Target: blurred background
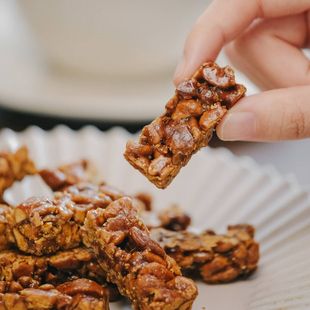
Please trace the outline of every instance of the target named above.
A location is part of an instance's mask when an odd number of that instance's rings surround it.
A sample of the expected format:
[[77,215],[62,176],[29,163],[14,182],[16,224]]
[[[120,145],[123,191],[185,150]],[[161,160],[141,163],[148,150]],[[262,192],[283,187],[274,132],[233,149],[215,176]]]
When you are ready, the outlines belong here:
[[[211,1],[201,0],[192,1],[188,0],[149,1],[141,0],[115,0],[111,1],[97,0],[0,0],[0,128],[8,127],[14,130],[22,130],[31,125],[37,125],[44,129],[50,129],[59,124],[64,124],[74,129],[90,124],[106,130],[114,126],[121,126],[134,133],[163,111],[164,105],[173,93],[172,75],[178,60],[181,55],[183,43],[193,23]],[[227,146],[234,154],[251,156],[260,163],[274,165],[281,173],[290,174],[304,186],[310,188],[310,166],[308,162],[310,151],[310,140],[275,143],[224,143],[215,138],[212,142],[212,147]],[[247,86],[249,95],[260,91],[245,76],[237,72],[238,80]],[[229,63],[224,54],[220,56],[218,61],[221,65]]]

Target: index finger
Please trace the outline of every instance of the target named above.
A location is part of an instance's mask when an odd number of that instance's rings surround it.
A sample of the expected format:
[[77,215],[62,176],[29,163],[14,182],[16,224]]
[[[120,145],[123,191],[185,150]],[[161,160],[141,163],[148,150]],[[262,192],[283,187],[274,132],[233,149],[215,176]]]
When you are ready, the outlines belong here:
[[201,64],[206,61],[215,60],[223,46],[235,38],[241,33],[257,18],[272,18],[302,13],[310,8],[310,0],[218,0],[214,0],[204,13],[198,19],[187,39],[185,45],[183,59],[179,65],[175,74],[174,81],[177,84],[183,80],[190,77]]

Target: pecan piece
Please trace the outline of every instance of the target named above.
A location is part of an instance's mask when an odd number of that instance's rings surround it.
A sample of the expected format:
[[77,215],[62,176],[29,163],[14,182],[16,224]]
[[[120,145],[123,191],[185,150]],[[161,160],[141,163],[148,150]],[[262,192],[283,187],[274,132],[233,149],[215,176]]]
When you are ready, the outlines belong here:
[[234,72],[231,67],[227,66],[223,68],[221,68],[217,65],[211,62],[210,63],[206,63],[203,67],[202,74],[205,80],[210,84],[224,89],[235,86],[236,83],[235,80]]

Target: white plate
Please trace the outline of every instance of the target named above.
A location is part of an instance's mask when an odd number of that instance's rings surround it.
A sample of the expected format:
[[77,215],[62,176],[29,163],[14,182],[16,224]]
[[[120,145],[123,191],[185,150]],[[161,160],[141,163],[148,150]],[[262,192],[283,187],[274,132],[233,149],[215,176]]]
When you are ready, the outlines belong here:
[[[166,76],[154,78],[145,78],[141,80],[119,80],[115,81],[97,80],[93,78],[70,75],[52,70],[43,62],[34,46],[31,36],[14,11],[14,2],[0,0],[0,102],[2,106],[17,110],[49,115],[73,118],[122,121],[149,121],[161,113],[165,104],[173,93],[174,89],[172,82],[172,72]],[[246,85],[252,94],[257,89],[248,81],[244,77],[240,76],[237,81]]]
[[[50,167],[82,158],[87,158],[93,161],[98,168],[99,175],[105,180],[129,193],[145,190],[151,193],[154,197],[157,210],[173,202],[178,203],[192,215],[195,229],[213,228],[222,232],[228,224],[248,222],[255,225],[257,229],[257,238],[261,245],[262,258],[258,271],[248,280],[226,285],[209,286],[199,282],[199,296],[193,308],[199,310],[205,307],[209,310],[303,310],[310,309],[310,270],[309,266],[310,248],[310,202],[308,193],[302,190],[294,179],[282,177],[271,167],[260,167],[249,158],[237,158],[225,149],[206,149],[194,156],[168,189],[164,191],[157,189],[127,163],[122,156],[127,139],[132,137],[126,132],[117,128],[105,133],[99,131],[91,126],[77,132],[72,131],[65,127],[59,127],[49,133],[34,127],[19,134],[9,130],[3,130],[0,134],[0,149],[15,149],[21,145],[27,145],[30,149],[31,154],[40,167]],[[17,184],[8,193],[6,198],[16,203],[30,195],[41,193],[44,187],[38,178],[28,177],[24,182]],[[128,305],[116,303],[111,306],[111,310],[129,309]]]

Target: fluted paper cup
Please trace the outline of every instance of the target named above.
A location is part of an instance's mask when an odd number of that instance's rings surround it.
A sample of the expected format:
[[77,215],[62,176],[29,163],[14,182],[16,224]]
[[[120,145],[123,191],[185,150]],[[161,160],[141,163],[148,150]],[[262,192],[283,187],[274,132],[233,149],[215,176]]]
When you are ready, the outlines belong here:
[[[83,158],[91,160],[97,168],[98,177],[130,194],[146,190],[154,196],[155,211],[175,202],[190,214],[193,220],[192,228],[197,231],[208,228],[223,232],[228,224],[245,223],[253,224],[257,230],[257,239],[261,245],[261,261],[258,271],[249,279],[231,284],[210,286],[199,282],[199,295],[193,309],[222,310],[306,310],[310,308],[310,202],[308,193],[300,188],[294,178],[284,177],[271,167],[261,167],[249,158],[237,158],[225,149],[213,149],[207,148],[195,155],[167,190],[158,190],[124,160],[123,153],[126,141],[133,137],[124,130],[117,128],[104,133],[90,126],[76,132],[61,126],[49,132],[33,127],[21,133],[16,133],[10,130],[2,130],[0,134],[0,148],[13,150],[22,145],[28,146],[31,155],[39,167],[52,167]],[[23,182],[14,185],[6,194],[6,199],[14,205],[32,195],[52,195],[39,177],[27,177]],[[112,303],[110,309],[130,309],[130,305],[125,303]]]

